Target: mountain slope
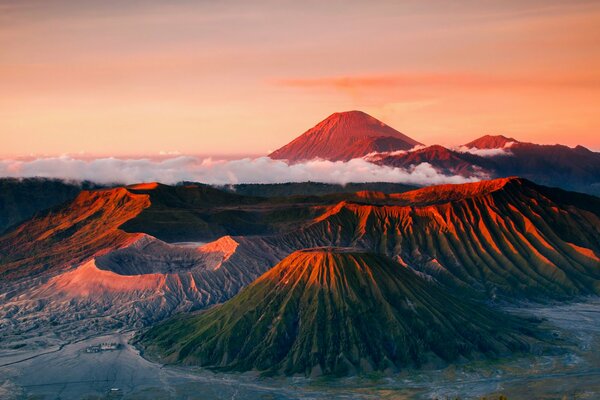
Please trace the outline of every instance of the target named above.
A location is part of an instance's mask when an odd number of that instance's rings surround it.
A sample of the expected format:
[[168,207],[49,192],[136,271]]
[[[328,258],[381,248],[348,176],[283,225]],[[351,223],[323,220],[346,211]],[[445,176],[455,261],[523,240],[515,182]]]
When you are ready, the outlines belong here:
[[311,224],[290,234],[271,238],[273,245],[290,250],[318,246],[346,246],[366,249],[396,258],[402,263],[425,273],[454,288],[470,287],[492,298],[498,295],[514,298],[567,298],[584,294],[600,294],[600,198],[543,187],[519,178],[506,178],[469,184],[436,186],[389,196],[382,201],[343,202],[331,207]]
[[373,152],[401,150],[407,150],[421,143],[416,141],[397,131],[378,120],[360,111],[350,111],[333,114],[288,144],[273,152],[268,156],[274,159],[283,159],[293,162],[305,160],[320,159],[335,161],[345,161],[355,158],[359,158]]
[[144,184],[104,190],[83,191],[71,202],[26,221],[0,237],[0,278],[7,280],[29,278],[45,272],[54,273],[73,267],[85,261],[130,245],[147,234],[169,241],[207,242],[228,235],[276,233],[281,230],[290,230],[309,221],[321,212],[327,205],[336,203],[340,199],[316,198],[316,204],[304,199],[293,199],[289,201],[243,196],[216,189],[206,185],[170,186],[158,184]]
[[424,280],[408,269],[383,257],[347,249],[329,249],[306,250],[293,253],[227,303],[193,316],[183,316],[153,328],[143,336],[142,343],[148,351],[156,353],[165,361],[236,370],[252,370],[312,375],[328,374],[343,375],[359,372],[394,370],[434,362],[455,360],[459,357],[494,356],[508,352],[526,350],[528,338],[518,330],[525,331],[525,323],[455,297]]
[[[204,241],[219,232],[227,234],[269,233],[267,237],[252,237],[233,252],[242,252],[250,241],[263,250],[253,252],[254,270],[261,272],[285,255],[299,249],[322,246],[344,246],[359,247],[398,258],[411,267],[427,273],[452,286],[471,287],[492,297],[498,294],[521,297],[569,298],[576,295],[598,293],[600,246],[600,200],[594,197],[542,187],[518,178],[507,178],[473,184],[436,186],[399,194],[361,192],[350,195],[318,198],[320,202],[314,203],[289,199],[259,199],[227,194],[216,202],[201,200],[205,188],[164,187],[154,194],[148,189],[134,188],[84,192],[72,203],[29,221],[0,237],[0,275],[4,281],[63,271],[86,261],[131,245],[147,234],[156,233],[183,241]],[[138,257],[130,251],[120,262],[135,273],[168,272],[179,265],[190,265],[185,252],[159,270],[149,264],[162,265],[163,261],[153,256],[147,260],[145,254],[161,246],[144,246]],[[116,272],[130,274],[124,269],[109,267]]]
[[150,205],[148,195],[134,194],[124,188],[111,189],[92,191],[82,191],[72,202],[23,223],[0,238],[0,278],[5,279],[15,279],[33,276],[42,272],[66,269],[100,254],[129,245],[139,238],[139,234],[130,234],[118,229],[120,225],[139,214]]
[[211,243],[197,247],[171,245],[142,234],[133,243],[103,255],[90,258],[81,264],[68,268],[50,270],[45,274],[32,275],[21,281],[0,281],[0,337],[21,340],[36,338],[41,331],[48,331],[52,336],[66,340],[114,330],[124,326],[129,328],[146,326],[166,318],[174,313],[198,309],[227,300],[285,256],[245,239],[225,237]]

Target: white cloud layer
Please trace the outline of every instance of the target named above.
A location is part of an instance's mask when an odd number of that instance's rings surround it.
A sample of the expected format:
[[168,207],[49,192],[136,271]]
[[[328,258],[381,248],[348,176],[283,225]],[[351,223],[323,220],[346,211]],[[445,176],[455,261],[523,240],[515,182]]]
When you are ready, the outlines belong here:
[[507,142],[502,148],[480,149],[475,147],[471,147],[461,146],[453,149],[456,151],[463,153],[468,153],[483,157],[508,156],[512,156],[513,154],[509,149],[515,142]]
[[345,162],[337,162],[318,160],[289,165],[285,162],[264,157],[233,160],[215,160],[211,158],[200,158],[188,156],[179,156],[160,160],[104,158],[85,160],[67,156],[27,160],[0,160],[0,176],[9,177],[42,177],[81,181],[87,180],[103,184],[130,184],[142,182],[158,181],[167,184],[173,184],[183,181],[191,181],[221,185],[241,183],[276,183],[309,181],[345,184],[351,182],[391,182],[421,185],[427,185],[447,183],[463,183],[478,180],[483,177],[466,178],[461,176],[450,176],[439,173],[429,163],[423,163],[408,169],[376,165],[363,159],[356,159]]
[[403,155],[408,153],[417,151],[429,147],[425,145],[417,145],[412,148],[408,150],[398,150],[392,151],[376,152],[372,152],[362,157],[364,159],[368,161],[376,161],[381,159],[385,157],[390,157]]

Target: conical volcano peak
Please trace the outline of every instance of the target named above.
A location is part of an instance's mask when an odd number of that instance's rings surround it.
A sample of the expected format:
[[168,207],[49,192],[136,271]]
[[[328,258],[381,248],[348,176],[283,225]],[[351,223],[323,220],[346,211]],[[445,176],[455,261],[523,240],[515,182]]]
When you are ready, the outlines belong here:
[[369,259],[379,257],[364,250],[350,247],[320,247],[300,250],[294,252],[288,256],[274,268],[265,274],[261,279],[269,280],[285,284],[302,281],[309,284],[317,283],[323,286],[334,286],[340,283],[339,279],[354,270],[365,272],[369,270]]
[[[358,128],[362,126],[363,128],[371,125],[374,127],[387,127],[393,130],[390,132],[394,134],[400,133],[388,126],[388,125],[381,121],[362,111],[356,110],[350,110],[352,111],[338,112],[334,113],[321,122],[327,124],[346,124],[352,127]],[[378,135],[382,135],[382,132],[372,131],[367,131],[367,133]]]
[[335,119],[354,118],[361,119],[359,118],[366,119],[371,119],[377,121],[379,121],[377,119],[362,111],[358,110],[350,110],[348,111],[336,112],[330,115],[327,119]]
[[430,284],[409,269],[383,256],[346,248],[317,248],[294,252],[228,302],[204,312],[157,326],[144,335],[141,342],[148,352],[160,354],[163,362],[197,364],[206,367],[240,371],[255,370],[271,373],[318,375],[324,374],[343,375],[373,371],[395,371],[408,367],[415,367],[432,362],[445,362],[464,357],[494,356],[508,352],[527,350],[530,338],[519,332],[527,323],[457,297],[439,287],[431,288]]
[[361,158],[370,153],[388,151],[407,150],[412,148],[420,143],[392,128],[381,121],[361,111],[351,111],[334,113],[285,146],[270,154],[271,159],[284,159],[294,162],[315,159],[322,159],[334,161],[345,161],[355,158]]
[[501,135],[485,135],[481,137],[464,145],[464,147],[470,148],[485,149],[491,149],[504,148],[509,146],[514,143],[519,143],[519,141],[513,138],[508,137]]

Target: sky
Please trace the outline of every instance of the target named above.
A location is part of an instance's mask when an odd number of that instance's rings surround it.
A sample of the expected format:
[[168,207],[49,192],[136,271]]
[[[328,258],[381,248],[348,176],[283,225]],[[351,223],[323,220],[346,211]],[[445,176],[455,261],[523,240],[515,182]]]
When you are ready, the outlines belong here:
[[180,1],[0,0],[0,158],[63,155],[115,156],[196,154],[234,157],[240,155],[264,155],[291,140],[334,112],[361,109],[422,143],[456,146],[486,134],[503,134],[525,142],[579,144],[600,151],[600,1],[521,0],[481,1]]

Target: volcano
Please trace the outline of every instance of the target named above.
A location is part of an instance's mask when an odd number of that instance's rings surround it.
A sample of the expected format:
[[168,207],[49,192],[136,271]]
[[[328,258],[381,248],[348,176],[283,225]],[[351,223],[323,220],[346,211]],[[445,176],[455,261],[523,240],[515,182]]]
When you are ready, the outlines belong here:
[[270,154],[269,157],[273,159],[283,159],[293,163],[305,160],[320,159],[335,161],[345,161],[355,158],[359,158],[373,152],[385,152],[401,150],[407,150],[421,144],[373,117],[361,111],[347,111],[333,114],[288,144]]
[[390,196],[383,200],[344,201],[332,206],[311,224],[280,239],[280,243],[292,243],[296,249],[327,245],[365,248],[397,259],[414,269],[421,271],[450,286],[459,288],[465,285],[483,292],[490,298],[500,295],[509,298],[544,298],[565,299],[580,295],[600,295],[600,201],[597,197],[544,187],[523,179],[514,177],[466,184],[434,186]]
[[317,248],[294,252],[228,302],[196,315],[179,317],[154,328],[143,336],[141,342],[151,354],[158,354],[163,362],[192,364],[229,370],[255,370],[271,373],[318,375],[344,375],[373,371],[396,371],[405,367],[418,367],[428,363],[438,364],[464,357],[495,356],[508,352],[527,350],[531,337],[522,332],[529,331],[528,323],[456,297],[397,263],[384,257],[347,248]]
[[513,144],[520,143],[518,140],[508,137],[501,135],[485,135],[464,145],[464,147],[471,149],[473,148],[480,149],[499,149],[509,147]]

